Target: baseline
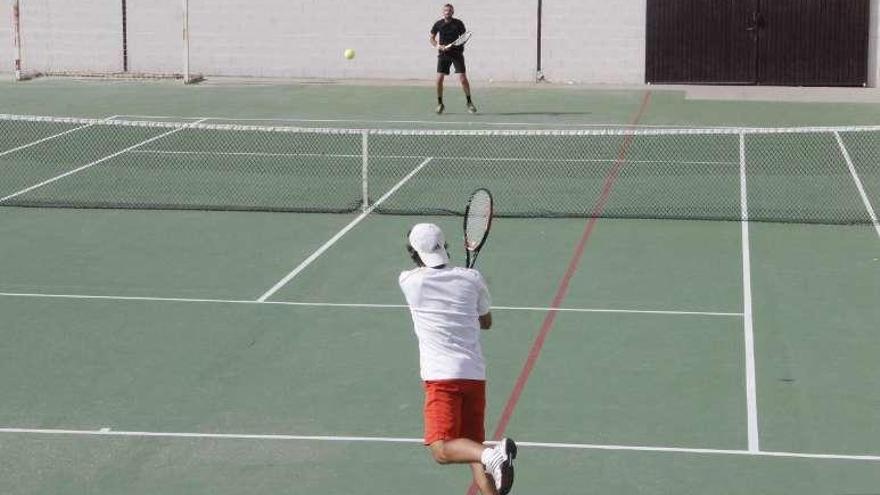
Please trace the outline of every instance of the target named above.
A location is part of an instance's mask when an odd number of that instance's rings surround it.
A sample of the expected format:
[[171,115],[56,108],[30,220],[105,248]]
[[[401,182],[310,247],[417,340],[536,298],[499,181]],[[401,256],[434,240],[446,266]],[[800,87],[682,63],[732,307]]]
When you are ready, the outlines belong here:
[[[305,441],[352,442],[423,444],[424,440],[420,438],[342,436],[323,436],[268,434],[196,433],[178,432],[157,432],[113,430],[107,427],[96,430],[54,429],[42,429],[2,427],[0,434],[28,434],[131,437],[143,437],[202,439],[269,440]],[[593,450],[654,452],[715,455],[735,455],[761,457],[773,457],[880,462],[880,455],[860,455],[790,452],[711,449],[655,446],[588,444],[557,443],[517,441],[517,446],[539,448]],[[490,445],[498,442],[486,441]]]
[[[388,309],[409,309],[406,304],[341,303],[306,302],[290,301],[268,301],[200,298],[179,298],[136,296],[121,296],[70,294],[24,293],[0,292],[0,297],[14,297],[101,300],[170,302],[185,303],[208,303],[281,305],[311,307],[365,308]],[[651,314],[664,315],[742,317],[743,313],[708,311],[663,310],[642,310],[607,308],[564,308],[505,306],[493,306],[492,310],[527,311],[548,311],[571,312],[601,313]]]
[[[623,127],[650,128],[665,129],[679,127],[672,124],[641,124],[609,123],[565,123],[529,122],[470,121],[382,120],[360,119],[307,119],[285,118],[254,118],[222,117],[215,116],[211,117],[200,117],[206,120],[223,121],[262,122],[324,123],[392,124],[423,124],[445,126],[457,125],[470,126],[517,126],[591,128],[616,128]],[[188,117],[164,115],[121,115],[117,117],[128,118],[183,119],[194,118]],[[731,129],[731,126],[710,126],[706,127],[700,126],[704,128]]]

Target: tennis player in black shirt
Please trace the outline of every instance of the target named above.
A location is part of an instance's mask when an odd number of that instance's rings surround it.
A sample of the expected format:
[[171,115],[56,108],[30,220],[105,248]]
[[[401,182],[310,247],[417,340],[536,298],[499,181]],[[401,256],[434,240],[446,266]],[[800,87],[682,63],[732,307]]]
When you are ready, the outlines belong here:
[[436,113],[441,114],[445,108],[443,101],[443,89],[444,79],[450,72],[450,66],[454,66],[456,72],[459,76],[467,101],[467,108],[470,113],[476,113],[477,109],[472,102],[471,98],[469,82],[467,78],[463,52],[465,46],[448,46],[466,31],[464,23],[460,20],[453,17],[454,7],[450,4],[445,4],[442,9],[442,18],[435,23],[431,29],[430,44],[438,48],[437,77],[436,83],[438,102]]

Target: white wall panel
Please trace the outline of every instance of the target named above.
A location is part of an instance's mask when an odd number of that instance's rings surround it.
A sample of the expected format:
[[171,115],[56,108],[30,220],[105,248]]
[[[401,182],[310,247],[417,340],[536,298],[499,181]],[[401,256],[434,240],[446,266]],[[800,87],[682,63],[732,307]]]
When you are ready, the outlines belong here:
[[[428,33],[444,2],[340,0],[190,0],[190,55],[192,72],[210,75],[267,76],[271,77],[433,79],[437,55],[427,42]],[[544,0],[544,40],[543,67],[548,79],[593,82],[639,82],[643,80],[644,0]],[[117,71],[121,69],[121,0],[85,0],[78,2],[42,0],[23,0],[26,66],[38,69],[96,71]],[[537,1],[456,0],[456,13],[475,34],[466,51],[469,75],[473,80],[534,81],[536,65]],[[183,62],[182,25],[182,0],[127,1],[129,70],[136,72],[181,72]],[[349,62],[341,56],[345,48],[354,48],[358,56]]]
[[11,0],[0,0],[0,73],[11,75],[14,69],[13,63],[14,57],[12,30],[11,4]]
[[[220,2],[205,0],[190,0],[192,71],[207,74],[332,78],[340,77],[363,78],[422,79],[434,77],[437,55],[427,42],[431,25],[438,19],[442,2],[423,2],[408,0],[392,0],[380,3],[362,0],[227,0]],[[463,0],[456,3],[457,14],[475,34],[466,54],[472,77],[484,79],[530,80],[534,65],[534,4],[517,1],[517,6],[501,0]],[[342,52],[347,48],[356,49],[357,57],[350,61],[343,59]]]
[[[191,72],[214,75],[321,78],[433,79],[437,55],[427,42],[428,32],[445,1],[393,0],[378,2],[363,0],[190,0]],[[644,81],[646,0],[543,0],[542,70],[548,80],[556,82],[640,84]],[[23,67],[35,70],[116,72],[122,69],[121,0],[22,0]],[[536,73],[537,0],[456,0],[457,14],[475,34],[466,51],[469,75],[473,80],[533,81]],[[135,72],[181,73],[183,63],[182,0],[128,0],[128,68]],[[880,81],[880,0],[872,0],[869,69],[869,83],[876,87]],[[10,0],[2,0],[0,34],[6,41],[0,49],[0,71],[11,71],[12,57]],[[341,56],[345,48],[355,48],[357,57],[349,62]]]
[[183,39],[183,0],[153,0],[149,1],[127,0],[126,6],[129,72],[161,73],[182,73],[184,64]]
[[22,51],[22,65],[24,70],[53,71],[77,71],[114,72],[122,70],[122,32],[120,0],[20,0]]
[[646,0],[543,0],[542,70],[549,81],[559,82],[571,80],[586,83],[644,83]]

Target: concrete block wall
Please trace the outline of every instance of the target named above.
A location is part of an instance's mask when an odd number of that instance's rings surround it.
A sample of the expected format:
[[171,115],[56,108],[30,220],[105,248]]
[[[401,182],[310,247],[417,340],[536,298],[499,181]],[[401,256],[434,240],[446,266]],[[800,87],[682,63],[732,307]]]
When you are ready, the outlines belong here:
[[[456,9],[455,16],[462,19],[474,34],[466,49],[466,59],[469,77],[476,80],[521,81],[535,81],[537,25],[536,15],[537,9],[535,1],[473,0],[452,1]],[[440,18],[440,8],[446,1],[425,2],[430,8],[424,10],[419,21],[424,32],[423,36],[426,40],[431,25]],[[436,71],[436,52],[426,43],[425,61],[420,63],[422,67],[426,67],[429,72],[421,78],[433,78]]]
[[[426,2],[407,0],[392,0],[381,2],[361,0],[227,0],[221,3],[207,0],[190,0],[191,40],[191,58],[193,71],[208,74],[332,78],[429,79],[435,73],[436,53],[427,42],[431,25],[440,17],[440,9],[444,2]],[[534,15],[532,2],[506,2],[502,0],[461,0],[456,3],[456,16],[464,20],[468,28],[476,33],[471,45],[467,50],[469,70],[476,78],[530,81],[534,72]],[[345,60],[341,55],[346,48],[353,48],[357,54],[354,60]]]
[[[122,44],[121,5],[120,0],[84,0],[70,1],[48,0],[20,0],[22,56],[22,68],[53,71],[83,71],[114,72],[122,70]],[[10,35],[6,44],[11,56],[12,42]]]
[[[426,38],[445,0],[386,0],[380,3],[369,0],[190,0],[190,59],[192,72],[213,75],[319,78],[433,79],[436,57]],[[557,82],[640,84],[644,83],[646,0],[543,0],[542,70],[548,81]],[[60,71],[118,71],[122,69],[121,0],[21,0],[23,58],[24,68]],[[534,81],[537,64],[537,0],[455,0],[456,13],[475,34],[467,49],[468,73],[473,80]],[[182,0],[128,0],[128,58],[130,71],[181,73],[183,64]],[[880,86],[880,0],[871,0],[869,86]],[[0,0],[0,37],[6,41],[0,47],[0,72],[12,71],[11,0]],[[341,57],[346,48],[356,49],[357,57],[350,62]]]
[[[388,0],[383,2],[356,0],[189,0],[190,22],[190,57],[192,72],[212,75],[323,78],[433,79],[437,55],[427,41],[431,25],[439,18],[443,1]],[[39,70],[115,72],[122,70],[121,0],[22,0],[23,59],[25,67]],[[457,0],[456,12],[476,34],[467,52],[470,77],[480,80],[534,81],[536,57],[536,5],[535,1]],[[144,72],[181,72],[183,63],[182,23],[182,0],[127,1],[129,71]],[[0,52],[0,61],[12,61],[11,16],[7,13],[3,29],[9,31]],[[358,55],[350,62],[341,57],[345,48],[354,48]],[[4,0],[4,9],[8,11],[10,0]]]
[[[354,77],[415,78],[422,74],[418,62],[428,52],[423,44],[427,28],[414,21],[419,18],[420,2],[375,2],[343,0],[226,0],[221,4],[207,0],[190,0],[191,60],[193,71],[208,74],[325,78]],[[357,57],[350,62],[341,55],[346,48],[356,49]]]
[[543,0],[542,52],[542,68],[545,78],[554,82],[576,81],[582,83],[644,83],[645,50],[646,0]]
[[11,0],[4,0],[0,2],[0,73],[5,73],[12,74],[14,68],[13,64],[14,56],[12,31]]
[[127,55],[130,72],[178,74],[183,72],[184,57],[183,53],[183,2],[178,0],[144,1],[130,0],[126,2],[127,34]]

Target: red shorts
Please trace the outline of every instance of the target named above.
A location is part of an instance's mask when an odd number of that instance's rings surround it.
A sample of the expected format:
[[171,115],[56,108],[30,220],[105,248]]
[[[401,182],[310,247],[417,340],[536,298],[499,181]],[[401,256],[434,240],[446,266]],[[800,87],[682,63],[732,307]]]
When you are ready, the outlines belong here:
[[485,440],[484,422],[485,400],[485,380],[472,380],[456,379],[452,380],[424,381],[425,394],[424,417],[425,427],[424,440],[425,446],[439,440],[450,440],[458,438],[467,438],[480,443]]

